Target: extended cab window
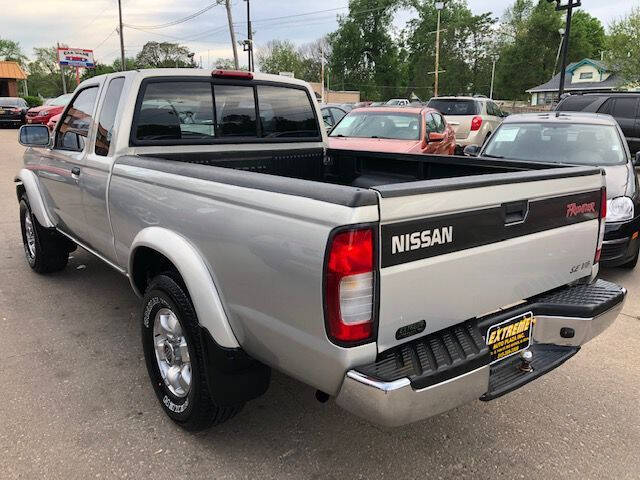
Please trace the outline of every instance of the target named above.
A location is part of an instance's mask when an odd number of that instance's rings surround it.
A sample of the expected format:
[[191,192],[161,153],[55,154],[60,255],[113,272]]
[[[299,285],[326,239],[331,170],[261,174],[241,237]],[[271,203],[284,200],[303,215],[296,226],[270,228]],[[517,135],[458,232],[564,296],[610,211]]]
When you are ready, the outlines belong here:
[[177,82],[160,82],[147,84],[137,117],[136,126],[136,140],[198,140],[214,138],[215,134],[213,116],[213,100],[210,82]]
[[107,156],[109,151],[117,109],[124,84],[124,77],[114,79],[110,82],[102,105],[102,109],[100,113],[97,131],[95,147],[95,154],[103,156]]
[[89,87],[79,92],[69,107],[60,124],[59,130],[56,139],[56,148],[77,151],[81,151],[84,149],[85,141],[93,121],[92,117],[98,91],[98,87]]
[[259,108],[263,137],[275,137],[279,138],[296,137],[318,137],[319,133],[316,119],[306,91],[298,89],[270,86],[257,86]]
[[215,94],[217,127],[219,135],[223,137],[257,137],[257,132],[256,111],[255,106],[254,89],[250,86],[220,85],[215,85],[214,90]]

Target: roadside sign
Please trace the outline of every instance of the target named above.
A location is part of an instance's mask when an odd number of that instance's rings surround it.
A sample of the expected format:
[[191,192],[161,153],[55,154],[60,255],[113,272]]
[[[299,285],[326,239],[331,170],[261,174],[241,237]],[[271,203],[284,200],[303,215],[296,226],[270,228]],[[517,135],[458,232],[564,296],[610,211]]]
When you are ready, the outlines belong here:
[[67,66],[87,68],[94,68],[95,64],[92,50],[71,48],[58,48],[58,58],[60,66]]

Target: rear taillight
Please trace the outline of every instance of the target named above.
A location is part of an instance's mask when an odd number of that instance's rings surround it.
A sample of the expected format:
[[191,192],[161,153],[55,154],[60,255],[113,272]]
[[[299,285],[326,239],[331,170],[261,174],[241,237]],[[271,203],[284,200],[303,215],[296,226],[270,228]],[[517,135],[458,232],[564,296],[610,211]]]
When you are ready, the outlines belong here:
[[471,131],[476,131],[480,129],[482,125],[482,117],[478,116],[474,116],[471,122]]
[[599,227],[597,247],[594,258],[594,264],[599,263],[600,259],[604,236],[606,219],[607,207],[607,202],[606,189],[604,186],[601,190],[601,200],[599,216]]
[[325,269],[325,311],[328,335],[336,343],[346,345],[363,342],[372,338],[374,331],[374,290],[375,286],[374,233],[372,227],[342,231],[335,234],[329,242],[327,259]]

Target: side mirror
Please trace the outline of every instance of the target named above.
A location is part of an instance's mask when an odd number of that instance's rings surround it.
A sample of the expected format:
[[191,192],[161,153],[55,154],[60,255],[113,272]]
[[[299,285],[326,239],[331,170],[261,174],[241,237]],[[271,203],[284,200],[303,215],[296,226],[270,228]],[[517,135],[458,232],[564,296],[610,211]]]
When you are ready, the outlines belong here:
[[48,127],[45,125],[35,125],[24,125],[20,127],[19,134],[19,143],[24,146],[31,147],[45,147],[49,145],[50,141],[50,133]]
[[476,145],[468,145],[464,148],[463,152],[465,156],[469,156],[476,157],[479,155],[481,149],[482,148]]
[[429,143],[434,142],[441,142],[445,138],[445,134],[443,133],[431,132],[429,133],[428,134],[428,141]]
[[634,167],[640,167],[640,151],[637,151],[633,160],[633,163]]

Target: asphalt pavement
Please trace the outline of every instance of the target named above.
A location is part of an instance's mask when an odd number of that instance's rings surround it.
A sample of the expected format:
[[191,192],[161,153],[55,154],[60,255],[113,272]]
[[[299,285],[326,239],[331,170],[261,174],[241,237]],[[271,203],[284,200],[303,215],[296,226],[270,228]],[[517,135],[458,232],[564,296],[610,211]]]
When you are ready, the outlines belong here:
[[276,372],[267,394],[247,404],[239,415],[224,425],[196,435],[180,430],[163,414],[148,380],[140,343],[138,302],[127,279],[79,248],[63,272],[43,277],[32,272],[25,261],[20,235],[18,209],[13,179],[20,166],[23,148],[18,145],[16,129],[0,129],[0,414],[0,478],[53,479],[123,478],[190,479],[290,478],[295,479],[558,479],[640,479],[640,265],[635,271],[611,270],[602,272],[603,278],[623,284],[630,292],[626,307],[613,326],[560,368],[513,393],[492,402],[476,402],[414,425],[389,430],[375,427],[338,408],[332,400],[322,405],[315,400],[313,389]]

